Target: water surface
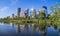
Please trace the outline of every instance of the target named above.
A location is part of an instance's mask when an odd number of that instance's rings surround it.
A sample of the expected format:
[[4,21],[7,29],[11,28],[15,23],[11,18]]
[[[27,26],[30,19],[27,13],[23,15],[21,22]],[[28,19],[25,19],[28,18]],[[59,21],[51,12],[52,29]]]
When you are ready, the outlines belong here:
[[0,36],[59,36],[59,32],[58,28],[56,29],[52,26],[48,27],[43,31],[40,30],[39,27],[34,27],[34,24],[26,24],[22,25],[10,23],[0,23]]

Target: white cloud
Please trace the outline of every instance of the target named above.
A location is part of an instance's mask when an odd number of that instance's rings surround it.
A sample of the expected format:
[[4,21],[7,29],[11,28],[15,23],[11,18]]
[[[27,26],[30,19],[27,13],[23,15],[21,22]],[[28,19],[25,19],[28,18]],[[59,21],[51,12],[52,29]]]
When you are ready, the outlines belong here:
[[19,1],[17,0],[11,0],[11,5],[13,5],[17,3]]
[[0,10],[0,12],[4,12],[8,10],[10,8],[8,7],[2,7]]

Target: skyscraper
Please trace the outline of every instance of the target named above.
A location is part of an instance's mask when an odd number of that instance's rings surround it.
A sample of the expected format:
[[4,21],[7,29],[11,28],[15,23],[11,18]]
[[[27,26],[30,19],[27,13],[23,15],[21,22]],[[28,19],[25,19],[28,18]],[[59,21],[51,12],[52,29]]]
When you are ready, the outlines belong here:
[[30,11],[30,17],[33,18],[34,18],[36,14],[36,11],[33,7]]
[[26,8],[25,13],[26,17],[30,16],[29,15],[29,10],[30,9]]
[[20,12],[20,17],[21,17],[25,18],[26,16],[25,17],[25,12],[23,11]]
[[44,19],[45,15],[45,14],[44,10],[46,9],[42,8],[40,9],[39,10],[39,17],[37,18]]
[[44,11],[46,15],[46,18],[48,16],[47,7],[45,6],[41,7],[44,8]]
[[16,17],[14,16],[16,15],[12,14],[12,18]]
[[21,8],[17,8],[17,16],[19,17],[20,16]]
[[42,19],[46,19],[47,15],[48,15],[47,8],[48,7],[44,6],[40,9],[39,10],[39,14],[41,19],[44,18]]

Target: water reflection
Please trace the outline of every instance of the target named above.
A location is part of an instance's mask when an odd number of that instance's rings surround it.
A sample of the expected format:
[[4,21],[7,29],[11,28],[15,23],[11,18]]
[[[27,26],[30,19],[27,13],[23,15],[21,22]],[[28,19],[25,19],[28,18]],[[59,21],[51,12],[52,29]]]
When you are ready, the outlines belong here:
[[[44,25],[34,24],[24,24],[24,25],[12,23],[8,24],[4,23],[6,24],[3,23],[0,23],[0,24],[4,24],[5,25],[0,25],[0,35],[2,33],[3,34],[7,34],[12,35],[10,34],[15,35],[21,35],[26,36],[24,35],[36,36],[58,36],[58,35],[60,31],[60,28],[58,31],[58,28],[51,26],[49,27]],[[1,29],[1,27],[2,27],[2,28]],[[4,30],[4,31],[3,32],[3,30]]]
[[20,26],[21,25],[17,24],[16,32],[19,33],[20,31]]
[[14,23],[10,23],[10,25],[13,29],[14,26]]
[[52,25],[51,27],[49,27],[47,28],[47,32],[46,36],[58,36],[59,35],[58,31],[59,33],[59,30],[54,28]]
[[28,31],[28,24],[25,24],[25,30],[27,34]]
[[60,27],[59,29],[59,36],[60,36]]

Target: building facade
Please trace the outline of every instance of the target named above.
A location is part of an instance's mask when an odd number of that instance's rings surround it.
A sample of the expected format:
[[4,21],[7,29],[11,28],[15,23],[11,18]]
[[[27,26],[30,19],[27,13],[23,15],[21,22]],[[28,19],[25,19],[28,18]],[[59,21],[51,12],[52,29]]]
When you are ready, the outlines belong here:
[[25,12],[23,11],[20,12],[20,17],[21,17],[25,18],[26,16],[25,17]]
[[33,7],[30,11],[30,18],[35,18],[36,14],[36,11]]
[[21,8],[17,8],[17,16],[19,17],[20,16]]
[[40,17],[38,18],[42,19],[46,19],[48,11],[47,13],[47,7],[43,6],[40,10],[39,8],[39,15]]
[[12,18],[16,17],[14,16],[16,15],[12,14]]
[[48,15],[47,8],[46,6],[45,6],[41,7],[43,8],[47,18]]
[[29,15],[29,10],[30,9],[26,8],[25,13],[26,17],[30,16]]

